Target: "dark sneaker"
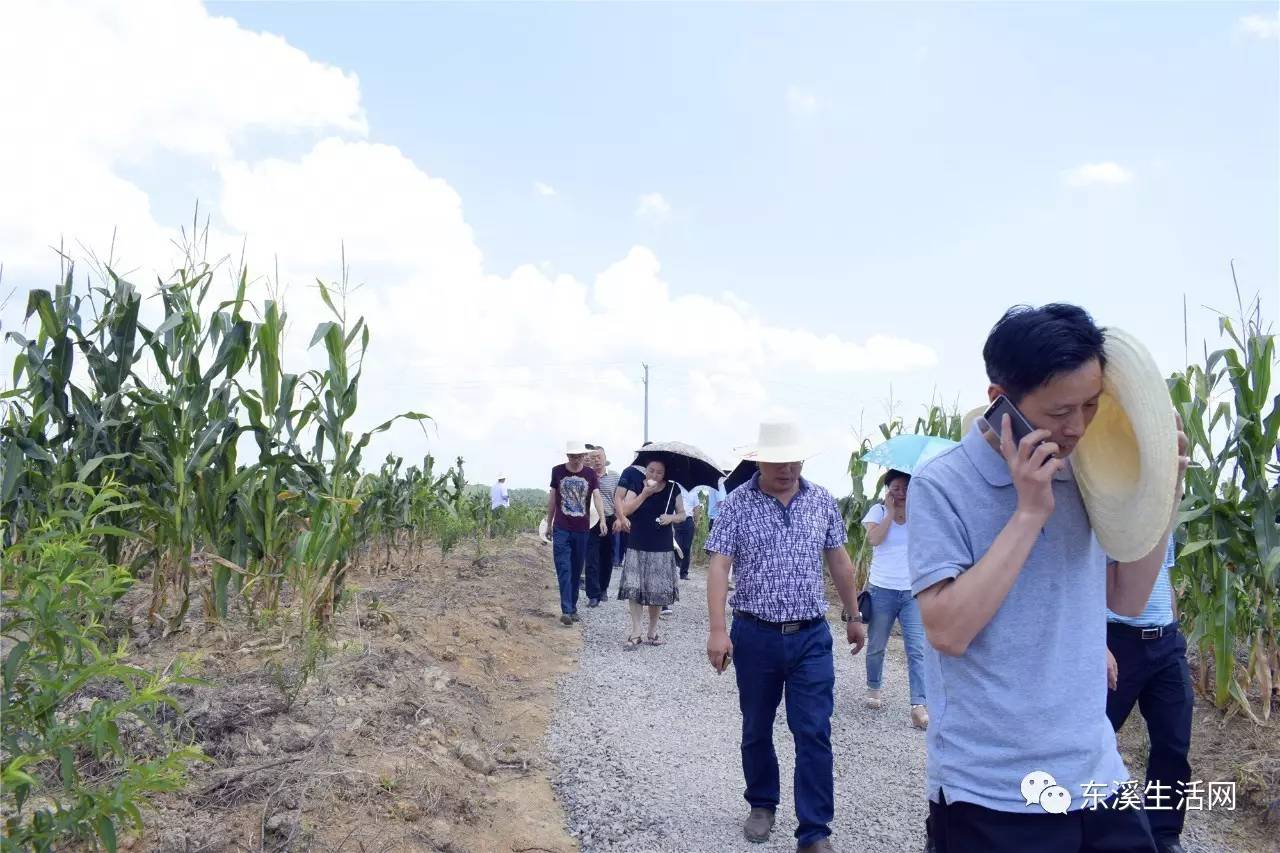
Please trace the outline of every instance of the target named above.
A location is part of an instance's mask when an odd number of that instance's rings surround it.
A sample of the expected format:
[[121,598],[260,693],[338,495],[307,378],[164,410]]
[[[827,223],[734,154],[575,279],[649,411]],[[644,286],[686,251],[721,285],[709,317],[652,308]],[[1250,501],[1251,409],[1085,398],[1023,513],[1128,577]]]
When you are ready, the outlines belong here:
[[835,849],[832,844],[829,838],[822,838],[810,844],[797,848],[797,853],[835,853]]
[[1157,848],[1160,853],[1184,853],[1184,849],[1178,839],[1170,841],[1157,841]]
[[560,621],[563,625],[568,626],[572,625],[573,621],[573,617],[569,614],[561,614]]
[[752,808],[744,824],[744,836],[751,843],[764,843],[768,841],[775,821],[775,810],[762,808]]
[[590,599],[587,605],[591,608],[595,608],[598,607],[600,602],[599,599]]
[[575,623],[578,622],[580,618],[576,611],[571,614],[571,621]]
[[678,579],[685,580],[689,579],[689,575],[687,574],[680,574]]

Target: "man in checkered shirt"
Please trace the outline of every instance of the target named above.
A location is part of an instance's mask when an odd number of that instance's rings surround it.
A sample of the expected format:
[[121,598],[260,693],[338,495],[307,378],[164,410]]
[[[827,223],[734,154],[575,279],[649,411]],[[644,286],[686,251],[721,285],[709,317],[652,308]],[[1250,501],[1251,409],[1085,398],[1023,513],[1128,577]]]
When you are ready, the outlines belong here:
[[[749,811],[743,833],[750,842],[768,841],[780,795],[779,769],[773,742],[774,718],[785,689],[788,725],[795,740],[794,798],[798,824],[796,835],[799,853],[822,853],[833,850],[829,838],[834,812],[833,756],[830,741],[830,720],[834,706],[834,666],[823,569],[824,561],[844,604],[847,641],[856,655],[865,643],[865,631],[857,612],[852,563],[844,547],[847,536],[844,521],[830,492],[800,477],[804,461],[809,455],[794,424],[762,423],[759,444],[743,451],[743,458],[758,462],[759,472],[724,500],[705,548],[711,559],[707,583],[711,630],[706,653],[717,673],[734,664],[743,720],[741,751]],[[730,567],[735,574],[732,632],[726,630],[725,605]]]

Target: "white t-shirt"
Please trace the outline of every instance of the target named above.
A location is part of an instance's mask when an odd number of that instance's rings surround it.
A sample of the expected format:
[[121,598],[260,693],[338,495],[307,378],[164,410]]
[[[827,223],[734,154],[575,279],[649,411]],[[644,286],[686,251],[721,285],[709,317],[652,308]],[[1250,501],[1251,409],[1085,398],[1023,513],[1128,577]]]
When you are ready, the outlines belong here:
[[[910,590],[911,585],[908,561],[908,528],[906,524],[892,523],[886,536],[881,545],[874,547],[870,572],[870,583],[881,588],[896,590]],[[875,504],[861,521],[865,525],[878,523],[885,518],[886,512],[884,504]]]
[[491,509],[496,509],[502,507],[510,507],[509,491],[505,483],[496,483],[491,488]]

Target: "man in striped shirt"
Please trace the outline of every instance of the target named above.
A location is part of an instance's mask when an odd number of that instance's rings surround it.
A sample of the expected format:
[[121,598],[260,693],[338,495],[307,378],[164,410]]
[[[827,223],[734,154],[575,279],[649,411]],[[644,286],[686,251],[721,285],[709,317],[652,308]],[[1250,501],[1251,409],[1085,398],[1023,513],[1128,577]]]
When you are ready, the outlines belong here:
[[1180,837],[1185,817],[1182,793],[1190,778],[1189,754],[1194,700],[1186,652],[1186,642],[1180,632],[1174,605],[1169,573],[1174,563],[1174,541],[1171,535],[1166,556],[1145,609],[1136,617],[1126,618],[1109,611],[1107,618],[1108,675],[1107,716],[1118,733],[1137,703],[1146,722],[1150,745],[1147,767],[1146,812],[1159,853],[1181,853]]
[[598,489],[604,505],[606,532],[601,533],[598,527],[593,526],[589,535],[586,564],[586,589],[589,607],[596,607],[607,598],[614,562],[614,536],[613,529],[615,520],[614,499],[619,480],[618,472],[608,469],[607,455],[603,447],[596,445],[587,445],[590,450],[588,462],[597,475]]

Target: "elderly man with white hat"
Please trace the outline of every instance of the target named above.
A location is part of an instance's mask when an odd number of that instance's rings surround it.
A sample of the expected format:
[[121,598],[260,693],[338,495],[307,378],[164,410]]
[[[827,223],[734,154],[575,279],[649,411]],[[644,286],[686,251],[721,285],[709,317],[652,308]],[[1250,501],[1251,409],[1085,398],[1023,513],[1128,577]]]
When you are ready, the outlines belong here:
[[[847,537],[844,520],[831,493],[801,477],[804,460],[813,455],[791,423],[763,423],[756,446],[741,449],[741,458],[758,462],[759,469],[749,483],[729,494],[719,506],[717,522],[705,546],[711,559],[706,582],[711,625],[706,654],[717,673],[734,664],[743,721],[741,749],[749,813],[743,828],[747,840],[761,844],[769,839],[780,797],[779,767],[772,740],[776,710],[785,693],[788,725],[795,740],[794,800],[798,824],[796,836],[799,853],[832,852],[830,824],[834,817],[834,786],[830,720],[834,707],[834,665],[823,569],[824,561],[843,603],[846,638],[856,655],[865,644],[865,629],[858,616],[852,564],[844,547]],[[725,604],[731,567],[735,576],[732,631],[726,629]]]
[[1143,347],[1119,329],[1099,329],[1085,310],[1069,304],[1011,308],[992,329],[983,350],[992,405],[957,446],[923,464],[913,476],[908,568],[928,639],[925,673],[931,723],[927,735],[927,780],[932,841],[937,851],[1157,851],[1144,810],[1119,806],[1115,791],[1128,778],[1105,707],[1106,610],[1133,617],[1143,610],[1162,564],[1186,465],[1186,442],[1159,371]]
[[562,624],[569,626],[578,621],[577,604],[586,560],[591,519],[591,507],[595,508],[601,534],[606,533],[605,514],[596,473],[584,463],[589,450],[582,441],[571,440],[566,443],[566,462],[555,466],[551,473],[546,524],[552,538],[553,556],[559,590]]

